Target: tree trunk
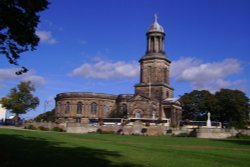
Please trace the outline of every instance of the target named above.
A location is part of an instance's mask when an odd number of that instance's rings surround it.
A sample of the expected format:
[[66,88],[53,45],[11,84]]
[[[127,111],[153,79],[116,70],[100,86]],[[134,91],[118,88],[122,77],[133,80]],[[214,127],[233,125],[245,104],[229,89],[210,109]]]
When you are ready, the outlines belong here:
[[19,126],[18,125],[19,114],[17,112],[16,114],[14,122],[15,120],[15,126]]

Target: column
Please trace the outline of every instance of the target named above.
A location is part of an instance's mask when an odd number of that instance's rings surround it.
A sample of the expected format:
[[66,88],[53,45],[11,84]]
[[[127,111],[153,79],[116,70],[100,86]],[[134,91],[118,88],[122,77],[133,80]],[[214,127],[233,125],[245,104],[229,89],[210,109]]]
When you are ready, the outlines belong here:
[[157,39],[155,35],[154,40],[154,52],[157,52]]
[[151,51],[150,50],[150,43],[151,41],[149,36],[147,39],[147,52]]
[[144,82],[143,75],[143,68],[141,64],[140,73],[140,82],[143,83]]
[[159,52],[162,52],[162,38],[160,36],[159,41]]
[[163,53],[165,49],[164,46],[164,38],[162,38],[162,49]]

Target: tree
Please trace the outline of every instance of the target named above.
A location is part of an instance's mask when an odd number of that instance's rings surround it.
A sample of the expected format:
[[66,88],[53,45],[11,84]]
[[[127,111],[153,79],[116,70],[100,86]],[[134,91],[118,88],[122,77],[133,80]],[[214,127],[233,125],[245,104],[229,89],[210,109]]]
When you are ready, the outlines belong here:
[[16,88],[12,88],[7,96],[2,98],[0,101],[3,107],[10,111],[12,113],[16,114],[16,118],[18,119],[19,118],[19,114],[24,114],[28,111],[37,107],[39,103],[39,101],[38,97],[35,97],[30,93],[35,91],[35,89],[34,85],[32,85],[30,81],[28,82],[22,82],[16,86],[18,87]]
[[38,122],[44,121],[49,122],[54,122],[55,120],[55,109],[52,110],[41,114],[40,114],[36,117],[33,119]]
[[[6,56],[10,64],[17,65],[18,67],[18,59],[20,58],[20,54],[24,52],[29,50],[33,51],[38,44],[39,38],[35,33],[35,29],[39,22],[39,17],[37,13],[46,9],[48,5],[48,0],[1,0],[0,3],[0,55],[2,54]],[[22,66],[22,69],[16,73],[19,75],[28,71],[28,69]]]
[[186,93],[180,98],[183,103],[183,119],[185,119],[205,121],[207,117],[207,112],[211,112],[211,119],[214,121],[219,121],[223,124],[224,123],[228,123],[229,127],[244,128],[249,121],[249,98],[245,94],[245,93],[239,90],[222,89],[214,94],[214,95],[204,90],[201,91],[195,90],[190,93]]
[[125,105],[119,106],[121,107],[117,106],[116,106],[114,110],[112,110],[112,111],[108,116],[108,117],[113,118],[126,118],[127,116],[127,105],[123,104]]
[[215,93],[215,96],[218,101],[218,104],[217,113],[219,117],[219,121],[223,123],[225,123],[225,122],[229,124],[229,126],[233,126],[239,128],[244,128],[249,120],[249,99],[245,94],[245,93],[239,90],[221,89],[221,90]]
[[206,90],[200,90],[202,91],[197,90],[193,90],[193,91],[189,93],[185,93],[180,99],[183,103],[183,116],[182,114],[183,119],[188,119],[198,121],[202,121],[206,120],[207,116],[207,113],[210,112],[213,120],[214,118],[215,120],[215,113],[217,105],[217,102],[215,96],[208,91]]

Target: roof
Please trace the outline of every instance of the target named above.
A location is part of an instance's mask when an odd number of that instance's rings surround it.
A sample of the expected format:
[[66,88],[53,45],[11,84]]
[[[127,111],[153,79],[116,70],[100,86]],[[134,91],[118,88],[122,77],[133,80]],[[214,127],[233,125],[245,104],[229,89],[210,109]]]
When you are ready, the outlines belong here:
[[162,101],[165,102],[175,103],[179,102],[179,98],[167,98]]
[[150,27],[148,31],[149,32],[159,32],[164,33],[164,29],[163,28],[158,22],[158,18],[156,14],[155,15],[154,14],[155,18],[154,22]]

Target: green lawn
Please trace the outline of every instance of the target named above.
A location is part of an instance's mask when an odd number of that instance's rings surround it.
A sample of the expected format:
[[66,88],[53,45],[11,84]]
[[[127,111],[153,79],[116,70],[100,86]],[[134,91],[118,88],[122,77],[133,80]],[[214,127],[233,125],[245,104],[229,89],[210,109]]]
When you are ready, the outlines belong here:
[[33,166],[31,167],[40,166],[44,167],[53,166],[94,167],[98,166],[103,167],[191,167],[195,166],[200,167],[237,167],[241,166],[250,167],[250,139],[210,140],[206,139],[186,138],[163,136],[128,136],[105,134],[73,134],[49,132],[1,129],[0,130],[0,167],[11,166],[18,166],[22,167]]

